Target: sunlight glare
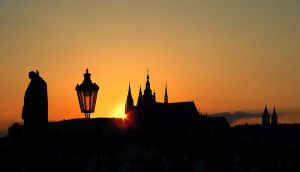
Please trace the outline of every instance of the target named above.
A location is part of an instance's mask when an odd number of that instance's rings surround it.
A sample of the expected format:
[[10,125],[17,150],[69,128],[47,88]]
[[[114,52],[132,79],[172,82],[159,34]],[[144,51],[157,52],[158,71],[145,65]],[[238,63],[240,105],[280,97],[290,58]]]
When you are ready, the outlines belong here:
[[118,118],[123,118],[123,120],[126,119],[125,109],[125,105],[122,103],[119,104],[114,108],[113,113],[113,117]]

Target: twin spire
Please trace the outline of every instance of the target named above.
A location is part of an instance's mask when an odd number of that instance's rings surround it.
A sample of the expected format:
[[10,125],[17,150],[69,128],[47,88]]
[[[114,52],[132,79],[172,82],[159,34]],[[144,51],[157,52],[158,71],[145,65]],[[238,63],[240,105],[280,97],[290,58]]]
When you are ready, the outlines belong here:
[[275,108],[274,106],[273,112],[271,117],[270,118],[270,114],[269,114],[267,106],[265,104],[265,108],[264,111],[262,115],[262,125],[274,125],[278,124],[278,118],[277,113]]

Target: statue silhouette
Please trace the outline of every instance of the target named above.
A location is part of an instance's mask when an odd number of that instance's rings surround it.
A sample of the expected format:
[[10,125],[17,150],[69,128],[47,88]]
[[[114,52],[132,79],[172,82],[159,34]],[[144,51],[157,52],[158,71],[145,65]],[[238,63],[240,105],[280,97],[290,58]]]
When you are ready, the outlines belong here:
[[22,118],[24,121],[24,127],[25,125],[27,131],[31,133],[38,132],[44,132],[47,130],[48,120],[48,106],[47,89],[47,85],[45,81],[39,76],[39,72],[38,71],[36,72],[32,71],[28,73],[31,80],[27,89],[25,93],[23,110],[22,114]]
[[29,71],[29,77],[31,80],[25,93],[24,100],[24,104],[22,114],[22,119],[24,120],[25,132],[25,145],[24,149],[26,158],[25,161],[25,167],[26,171],[45,171],[41,170],[46,166],[47,162],[47,139],[48,117],[48,106],[47,89],[47,85],[45,81],[39,76],[39,72]]

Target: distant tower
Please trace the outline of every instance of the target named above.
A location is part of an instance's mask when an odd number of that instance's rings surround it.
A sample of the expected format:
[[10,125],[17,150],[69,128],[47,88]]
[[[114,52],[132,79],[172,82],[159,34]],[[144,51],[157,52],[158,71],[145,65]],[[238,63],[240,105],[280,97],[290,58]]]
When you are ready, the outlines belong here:
[[125,113],[128,114],[134,109],[134,102],[132,97],[130,84],[129,82],[129,86],[127,98],[125,108]]
[[270,116],[268,110],[266,105],[263,113],[262,116],[262,125],[270,125]]
[[278,123],[278,118],[275,107],[274,108],[273,113],[271,119],[271,124],[273,125],[277,125]]
[[140,84],[139,94],[138,98],[137,105],[138,106],[142,105],[142,95],[143,97],[142,92],[141,86]]
[[156,93],[154,88],[153,99],[153,101],[156,102]]
[[164,102],[166,104],[168,104],[168,98],[167,87],[167,83],[165,89]]

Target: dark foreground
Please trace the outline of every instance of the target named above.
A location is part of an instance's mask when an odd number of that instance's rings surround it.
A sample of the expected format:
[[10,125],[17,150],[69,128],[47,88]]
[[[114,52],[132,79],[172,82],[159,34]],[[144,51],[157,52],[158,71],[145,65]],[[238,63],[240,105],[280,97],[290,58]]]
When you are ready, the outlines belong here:
[[[272,171],[300,171],[300,125],[254,126],[238,126],[231,128],[219,128],[212,126],[204,126],[194,130],[188,129],[181,129],[180,126],[174,127],[128,127],[122,119],[97,119],[93,120],[77,120],[63,121],[49,124],[47,140],[47,146],[45,150],[45,164],[41,165],[35,164],[40,168],[39,171],[49,171],[62,172],[66,171],[75,172],[120,172],[125,171],[142,172],[185,171],[189,172],[204,171],[243,171],[247,172]],[[24,144],[24,127],[20,125],[16,125],[10,128],[9,135],[1,140],[0,149],[0,153],[1,171],[11,171],[22,172],[27,164],[29,159],[39,161],[40,157],[34,157],[26,151],[26,144]]]

